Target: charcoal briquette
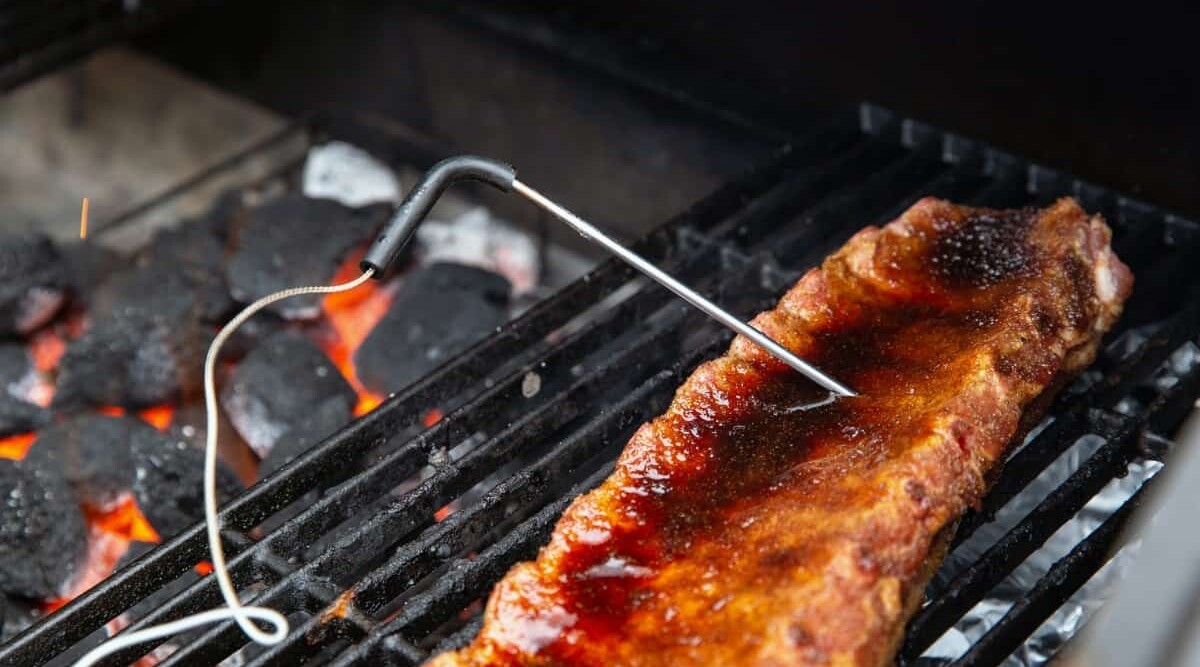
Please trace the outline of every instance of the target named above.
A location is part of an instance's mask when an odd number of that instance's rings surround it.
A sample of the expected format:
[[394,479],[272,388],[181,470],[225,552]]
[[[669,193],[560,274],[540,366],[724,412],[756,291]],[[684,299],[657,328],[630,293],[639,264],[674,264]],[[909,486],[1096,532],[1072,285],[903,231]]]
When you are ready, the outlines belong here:
[[[228,278],[233,297],[242,302],[249,302],[276,291],[297,286],[328,283],[351,250],[367,242],[386,217],[387,207],[375,206],[353,209],[330,200],[313,199],[290,193],[248,210],[237,230],[237,247],[228,264]],[[310,295],[292,298],[269,306],[269,310],[289,320],[312,320],[320,315],[320,296]]]
[[450,263],[437,263],[414,270],[409,274],[384,318],[378,323],[353,357],[358,376],[366,387],[381,394],[397,391],[410,384],[493,331],[507,320],[511,285],[503,276],[480,268]]
[[[134,477],[133,488],[135,499],[144,516],[164,540],[189,527],[203,518],[203,486],[204,450],[181,438],[171,437],[155,431],[153,437],[138,438],[131,442]],[[237,475],[223,463],[218,460],[217,477],[217,500],[223,504],[244,488]]]
[[85,522],[74,495],[66,480],[54,469],[36,462],[0,460],[0,593],[41,600],[53,599],[65,591],[85,554],[87,537]]
[[349,423],[352,416],[353,402],[344,395],[337,395],[323,402],[313,412],[306,416],[281,436],[272,448],[268,456],[260,462],[259,477],[264,477],[305,452],[313,446]]
[[198,393],[204,355],[213,334],[210,328],[194,320],[183,319],[172,322],[139,314],[121,314],[98,321],[78,339],[70,342],[60,364],[58,382],[53,404],[57,408],[69,408],[86,405],[99,406],[121,406],[132,409],[152,407]]
[[39,234],[8,234],[0,237],[0,336],[27,335],[49,321],[57,313],[64,301],[67,282],[63,262],[57,249],[46,236]]
[[324,353],[305,337],[297,332],[283,331],[270,337],[245,357],[237,366],[221,392],[221,404],[239,433],[261,458],[265,458],[282,435],[315,412],[324,402],[334,397],[341,397],[351,405],[357,399],[356,393]]
[[80,503],[99,508],[109,507],[122,493],[132,490],[134,463],[132,452],[133,443],[141,440],[160,441],[162,437],[158,431],[139,419],[128,417],[115,417],[89,413],[70,417],[41,430],[25,459],[58,469],[74,490]]

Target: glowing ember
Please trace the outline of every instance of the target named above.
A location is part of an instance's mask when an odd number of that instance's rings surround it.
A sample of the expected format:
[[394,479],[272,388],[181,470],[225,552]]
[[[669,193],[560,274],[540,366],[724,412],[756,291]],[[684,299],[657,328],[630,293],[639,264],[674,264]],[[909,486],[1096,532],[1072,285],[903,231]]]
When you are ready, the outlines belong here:
[[429,410],[423,415],[422,424],[427,428],[431,427],[440,422],[444,415],[442,411],[438,408],[434,408]]
[[173,421],[175,410],[173,406],[164,404],[141,411],[137,414],[142,420],[150,424],[161,431],[166,431]]
[[85,507],[85,514],[91,526],[102,531],[125,539],[125,541],[160,542],[161,538],[141,512],[132,495],[125,494],[109,508],[102,510]]
[[450,505],[446,505],[435,511],[434,516],[435,521],[440,523],[450,516],[454,512],[454,508]]
[[19,460],[24,458],[29,448],[36,439],[36,433],[28,433],[24,434],[20,434],[0,439],[0,458],[14,460]]
[[[353,361],[353,354],[387,312],[393,298],[392,289],[375,282],[370,282],[349,292],[328,295],[324,298],[322,307],[336,335],[335,339],[324,342],[323,347],[327,355],[355,390],[359,398],[353,414],[359,416],[371,411],[383,401],[384,397],[365,388],[359,380]],[[363,252],[351,253],[335,275],[332,282],[336,283],[349,281],[361,275],[358,264]]]
[[71,600],[105,579],[113,572],[117,564],[128,548],[129,541],[115,534],[104,531],[93,525],[89,527],[87,554],[80,570],[76,573],[66,594],[60,598],[43,603],[43,610],[47,613],[57,610]]
[[88,523],[88,547],[83,566],[76,574],[67,593],[61,598],[46,602],[42,608],[48,613],[56,610],[111,575],[133,541],[157,543],[161,541],[160,536],[144,517],[131,494],[125,493],[109,507],[102,510],[88,506],[82,507]]
[[66,340],[52,327],[46,327],[34,333],[29,342],[29,349],[36,369],[44,373],[54,370],[57,366],[66,349]]
[[112,417],[120,417],[126,415],[125,409],[119,406],[102,406],[95,409],[100,414]]

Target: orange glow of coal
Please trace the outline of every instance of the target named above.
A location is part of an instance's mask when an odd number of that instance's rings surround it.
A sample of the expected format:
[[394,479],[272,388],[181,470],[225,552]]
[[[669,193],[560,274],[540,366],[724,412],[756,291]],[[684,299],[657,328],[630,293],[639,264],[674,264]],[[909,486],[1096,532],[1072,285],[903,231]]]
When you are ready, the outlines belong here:
[[434,516],[435,521],[440,523],[450,516],[454,512],[454,508],[450,505],[446,505],[435,511]]
[[202,576],[205,576],[212,573],[214,568],[211,562],[207,561],[202,561],[197,563],[194,569],[198,573]]
[[101,510],[89,507],[84,508],[89,524],[99,530],[122,538],[126,541],[136,541],[156,543],[161,541],[161,538],[142,513],[132,495],[125,494],[111,507]]
[[[323,343],[324,351],[358,394],[358,401],[354,410],[355,417],[366,414],[382,403],[384,397],[366,388],[359,380],[352,356],[371,331],[386,313],[392,301],[392,291],[375,282],[369,282],[352,291],[327,295],[322,302],[324,313],[335,334]],[[331,282],[338,283],[352,280],[361,274],[358,264],[363,252],[351,254],[338,270]]]
[[33,334],[29,343],[29,349],[35,368],[44,373],[54,370],[57,366],[66,349],[66,340],[52,327],[46,327]]
[[165,404],[141,411],[137,414],[142,420],[150,424],[161,431],[166,431],[172,423],[175,413],[175,409],[173,405]]
[[437,408],[434,408],[427,411],[422,418],[422,424],[427,428],[431,427],[441,421],[444,416],[443,411]]
[[142,513],[132,495],[126,492],[112,506],[102,509],[84,505],[83,510],[88,526],[88,546],[83,565],[74,577],[69,589],[63,597],[44,603],[43,608],[49,614],[111,575],[133,541],[159,543],[161,538]]
[[49,613],[58,609],[106,578],[114,571],[118,562],[128,549],[129,540],[115,534],[106,532],[94,526],[89,526],[87,553],[82,566],[75,574],[66,594],[57,599],[45,602],[42,606],[44,612]]
[[113,417],[120,417],[125,415],[126,413],[125,409],[119,406],[103,406],[96,408],[96,412],[102,415]]
[[88,527],[88,546],[83,565],[75,575],[66,594],[59,598],[42,604],[43,610],[48,613],[56,610],[109,576],[114,572],[119,561],[128,551],[130,543],[135,541],[154,543],[161,542],[161,538],[142,513],[133,496],[127,493],[107,508],[98,508],[86,505],[82,507]]
[[20,460],[24,458],[28,450],[36,439],[36,433],[27,433],[7,437],[0,439],[0,459]]

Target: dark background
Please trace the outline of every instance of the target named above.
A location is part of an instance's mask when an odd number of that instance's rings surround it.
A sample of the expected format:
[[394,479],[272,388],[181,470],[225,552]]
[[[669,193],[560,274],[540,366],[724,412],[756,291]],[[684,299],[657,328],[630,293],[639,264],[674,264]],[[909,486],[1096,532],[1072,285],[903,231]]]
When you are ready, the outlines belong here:
[[[421,8],[471,27],[478,15],[502,15],[510,28],[539,40],[549,32],[591,54],[607,52],[614,63],[699,98],[784,129],[802,129],[814,114],[865,99],[1192,216],[1200,215],[1200,60],[1195,52],[1199,10],[1160,10],[1145,4],[906,2],[781,4],[756,1],[624,2],[586,0],[569,3],[533,1],[471,5],[418,2]],[[143,45],[183,67],[290,114],[321,107],[369,107],[418,126],[429,124],[426,111],[398,102],[423,84],[413,65],[411,10],[391,3],[325,0],[316,2],[233,3],[145,40]],[[433,57],[453,60],[462,56],[452,44]]]

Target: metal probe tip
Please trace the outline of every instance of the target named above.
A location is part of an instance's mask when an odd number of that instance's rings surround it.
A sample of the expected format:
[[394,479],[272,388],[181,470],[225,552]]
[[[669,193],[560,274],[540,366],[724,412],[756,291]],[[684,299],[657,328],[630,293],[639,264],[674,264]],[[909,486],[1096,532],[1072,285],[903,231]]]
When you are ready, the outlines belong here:
[[859,395],[855,391],[794,354],[767,335],[739,319],[627,248],[589,223],[514,177],[512,184],[512,189],[569,226],[585,238],[600,245],[642,273],[665,287],[690,304],[733,331],[746,337],[789,366],[827,390],[841,397],[853,397]]

